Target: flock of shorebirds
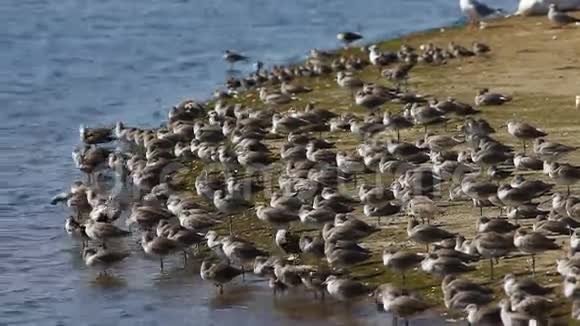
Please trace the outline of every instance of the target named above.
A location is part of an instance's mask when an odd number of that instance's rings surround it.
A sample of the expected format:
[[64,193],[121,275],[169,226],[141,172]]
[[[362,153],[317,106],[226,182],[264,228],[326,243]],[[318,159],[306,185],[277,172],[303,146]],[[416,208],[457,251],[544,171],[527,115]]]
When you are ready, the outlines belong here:
[[[443,301],[449,311],[465,311],[468,322],[475,325],[513,325],[530,321],[545,322],[558,306],[553,287],[543,286],[533,279],[502,274],[505,296],[498,305],[492,288],[458,276],[476,269],[479,261],[489,261],[489,278],[495,279],[494,268],[504,256],[529,255],[532,276],[536,274],[536,257],[548,251],[565,249],[562,239],[569,237],[569,256],[556,260],[558,273],[563,277],[563,295],[573,302],[572,318],[580,318],[580,285],[576,284],[580,269],[580,231],[580,198],[571,194],[570,186],[580,182],[580,167],[560,161],[578,148],[547,140],[547,132],[523,121],[508,121],[503,128],[522,145],[518,150],[491,137],[497,131],[481,115],[481,106],[499,106],[511,101],[512,97],[485,89],[477,91],[473,105],[453,99],[439,100],[409,91],[407,80],[417,64],[441,65],[456,58],[488,55],[491,47],[475,41],[470,49],[451,42],[446,49],[427,43],[417,49],[405,44],[397,51],[382,51],[374,45],[364,49],[366,57],[313,50],[304,64],[292,66],[275,66],[268,70],[258,61],[249,77],[227,79],[225,90],[216,91],[214,106],[187,100],[170,109],[166,125],[151,129],[128,127],[119,122],[114,128],[80,128],[81,145],[73,153],[73,161],[88,178],[73,183],[69,190],[54,197],[52,203],[64,202],[73,212],[64,225],[67,232],[82,240],[81,254],[87,265],[107,270],[130,255],[121,238],[137,235],[144,253],[158,258],[163,272],[165,257],[183,252],[184,259],[202,257],[201,278],[216,285],[222,294],[224,285],[249,270],[268,281],[275,294],[301,286],[323,300],[326,292],[335,299],[350,302],[372,296],[380,307],[405,321],[438,309],[407,287],[407,273],[416,268],[442,281]],[[401,275],[400,287],[394,284],[370,285],[348,275],[350,268],[367,264],[373,253],[362,241],[371,235],[389,240],[399,226],[398,217],[407,216],[406,229],[408,240],[418,245],[412,250],[396,247],[383,248],[382,257],[385,268]],[[365,117],[351,113],[338,113],[308,104],[304,110],[278,111],[283,104],[292,103],[313,89],[299,84],[300,79],[335,75],[337,85],[350,95],[352,104],[368,111]],[[445,228],[445,209],[453,201],[470,201],[480,212],[476,235],[470,239]],[[254,216],[272,228],[275,248],[261,248],[245,235]],[[376,66],[379,76],[391,80],[392,88],[358,78],[356,71]],[[323,136],[348,132],[360,142],[355,148],[340,148]],[[185,189],[178,175],[192,164],[205,166],[204,172],[195,170],[195,191]],[[225,103],[241,94],[254,93],[263,104],[260,109]],[[423,135],[414,142],[404,142],[400,131],[420,127]],[[543,171],[554,183],[524,178],[520,171]],[[338,39],[348,45],[363,37],[356,32],[339,33]],[[385,103],[401,103],[401,113],[378,114]],[[232,64],[249,58],[228,50],[223,59]],[[447,132],[447,124],[461,122],[460,132]],[[491,218],[482,214],[487,207],[498,209]],[[564,192],[555,192],[555,184],[567,186]],[[256,197],[269,197],[269,203],[257,203]],[[369,173],[382,181],[369,184]],[[525,221],[535,218],[532,229]],[[317,263],[303,266],[304,261]]]

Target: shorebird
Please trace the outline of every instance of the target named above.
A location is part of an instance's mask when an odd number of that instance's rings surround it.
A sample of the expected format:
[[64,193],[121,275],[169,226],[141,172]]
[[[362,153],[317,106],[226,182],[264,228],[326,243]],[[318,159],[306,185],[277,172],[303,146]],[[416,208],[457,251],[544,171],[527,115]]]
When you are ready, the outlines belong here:
[[69,217],[65,219],[65,224],[64,228],[66,232],[70,235],[83,239],[83,243],[86,238],[87,237],[84,229],[84,225],[78,222],[76,218],[72,216],[69,216]]
[[541,285],[535,281],[529,278],[523,278],[517,279],[514,274],[510,273],[504,276],[504,283],[503,287],[504,291],[507,296],[511,296],[517,292],[521,292],[527,295],[531,295],[544,296],[548,295],[554,291],[554,288],[549,287],[545,287]]
[[262,250],[257,248],[253,243],[247,240],[235,237],[228,236],[230,237],[226,237],[220,241],[224,255],[228,258],[229,261],[239,264],[241,267],[242,272],[244,273],[245,265],[253,263],[256,257],[261,256],[268,256],[268,253]]
[[[542,170],[543,166],[543,160],[533,157],[527,156],[521,153],[516,153],[513,158],[514,166],[517,170],[530,170],[537,171]],[[536,152],[536,142],[542,138],[534,140],[534,152]]]
[[341,71],[337,73],[336,79],[337,83],[340,87],[349,89],[351,93],[351,97],[354,98],[355,90],[363,87],[364,84],[362,80],[353,76],[352,73]]
[[201,232],[220,224],[222,221],[213,216],[214,215],[202,209],[194,209],[192,210],[186,210],[177,216],[181,226],[189,230]]
[[241,213],[250,208],[251,208],[252,204],[244,199],[233,195],[227,194],[222,190],[215,190],[214,195],[213,202],[217,210],[222,213],[227,215],[229,219],[230,233],[234,232],[233,231],[233,215]]
[[370,93],[370,94],[360,90],[355,93],[354,101],[356,105],[361,106],[365,108],[370,112],[375,112],[389,99],[382,96],[376,94]]
[[380,225],[381,223],[381,217],[391,216],[400,212],[401,210],[401,205],[394,202],[387,202],[379,205],[367,204],[363,205],[363,211],[366,217],[377,217],[377,224]]
[[278,229],[275,238],[275,242],[278,247],[285,254],[299,254],[300,252],[299,241],[299,237],[291,233],[285,229]]
[[94,145],[84,145],[83,147],[75,149],[72,154],[72,157],[76,167],[87,175],[88,183],[91,183],[95,181],[95,172],[105,168],[108,162],[108,158],[111,151],[108,149]]
[[413,119],[414,124],[418,125],[422,125],[424,128],[424,132],[426,135],[428,126],[431,126],[441,124],[445,124],[450,120],[442,112],[431,106],[413,106],[405,108],[405,116]]
[[480,217],[477,224],[477,233],[495,232],[503,234],[511,232],[515,230],[520,227],[511,223],[505,219],[497,218],[492,218],[492,219],[485,217]]
[[509,121],[507,124],[507,130],[509,134],[521,140],[523,144],[523,151],[525,155],[526,149],[526,140],[534,139],[546,136],[548,134],[543,131],[535,127],[528,123],[524,122]]
[[157,228],[157,236],[162,236],[177,242],[183,251],[184,262],[187,263],[187,252],[186,250],[192,246],[196,246],[196,251],[200,243],[204,242],[204,235],[197,232],[197,231],[188,229],[178,224],[172,225],[166,220],[161,220]]
[[475,270],[475,268],[466,264],[461,260],[457,258],[451,257],[438,256],[437,254],[431,253],[424,258],[421,263],[421,269],[426,272],[430,274],[438,276],[442,278],[448,275],[452,275],[464,273],[469,272]]
[[355,187],[357,183],[357,173],[362,173],[366,171],[366,167],[362,158],[358,156],[349,155],[344,151],[337,151],[336,156],[336,164],[339,169],[348,174],[353,173],[354,183]]
[[424,142],[427,147],[432,151],[437,152],[445,152],[450,150],[454,147],[458,145],[463,143],[463,141],[451,136],[443,135],[434,135],[427,133],[424,137]]
[[154,233],[148,232],[143,232],[141,240],[141,245],[143,249],[146,254],[154,256],[158,256],[160,260],[160,269],[163,273],[164,266],[163,261],[163,257],[172,254],[176,252],[181,248],[178,242],[174,240],[171,240],[165,237],[155,237]]
[[402,283],[404,287],[406,280],[406,272],[418,266],[424,258],[424,256],[416,253],[400,251],[395,248],[391,247],[392,248],[384,248],[382,258],[384,266],[402,274]]
[[281,93],[276,91],[272,92],[267,90],[265,87],[262,87],[257,89],[259,96],[260,100],[264,103],[270,105],[279,105],[286,104],[292,101],[294,98],[286,94]]
[[408,325],[407,320],[420,315],[432,308],[431,305],[426,302],[422,299],[414,295],[404,294],[389,295],[379,294],[379,298],[381,301],[384,311],[391,313],[396,317],[404,319]]
[[350,229],[356,230],[363,233],[370,234],[376,232],[377,228],[368,224],[365,222],[351,215],[345,214],[337,214],[334,221],[334,225],[340,227],[344,227]]
[[476,106],[492,106],[501,105],[512,100],[512,97],[505,95],[497,93],[491,93],[486,87],[484,89],[477,91],[474,102]]
[[503,325],[500,315],[501,311],[500,307],[496,306],[479,306],[475,304],[470,304],[464,309],[467,313],[467,318],[466,318],[470,325],[490,326],[497,325]]
[[213,282],[215,286],[219,289],[219,295],[223,294],[223,288],[224,284],[228,283],[236,277],[243,273],[242,270],[223,262],[214,263],[208,260],[204,260],[201,265],[200,271],[200,275],[203,280],[209,281]]
[[378,50],[377,46],[374,44],[368,47],[369,53],[369,60],[372,65],[377,66],[380,72],[381,67],[386,66],[397,61],[398,59],[396,53],[392,52],[388,52],[384,53]]
[[554,142],[547,141],[543,138],[536,138],[533,143],[533,150],[537,157],[541,160],[552,162],[556,161],[567,154],[578,149],[577,147],[570,146]]
[[359,33],[355,32],[351,32],[345,31],[346,32],[341,32],[337,34],[336,38],[341,42],[347,47],[352,43],[363,38],[363,37],[364,36]]
[[343,213],[351,213],[354,209],[353,204],[346,201],[339,197],[331,197],[327,199],[322,199],[321,195],[315,195],[312,206],[315,210],[316,209],[323,207],[329,208],[333,211],[338,214]]
[[376,205],[384,202],[389,200],[393,200],[394,198],[393,192],[391,190],[381,186],[375,187],[370,186],[364,183],[359,186],[358,195],[362,204],[372,204]]
[[407,89],[408,87],[409,72],[415,67],[415,62],[410,63],[402,63],[392,68],[385,69],[380,74],[385,77],[389,80],[395,83],[397,87],[399,87],[404,84]]
[[574,229],[571,235],[570,236],[570,252],[571,254],[575,254],[576,252],[580,252],[580,229]]
[[300,273],[299,275],[301,279],[302,283],[306,289],[312,291],[316,300],[320,296],[323,301],[324,299],[326,290],[326,286],[324,283],[326,279],[329,275],[328,273],[311,271],[306,273]]
[[274,274],[277,279],[288,288],[294,288],[300,286],[302,283],[300,276],[301,273],[313,271],[311,266],[293,266],[289,265],[285,260],[276,260],[274,263]]
[[[448,275],[443,278],[441,284],[441,288],[447,300],[450,300],[457,294],[461,292],[468,292],[481,296],[477,299],[475,295],[469,297],[475,298],[476,301],[472,301],[472,303],[484,304],[490,302],[493,298],[493,290],[483,285],[474,282],[467,279],[457,277],[456,275]],[[468,296],[462,296],[465,298],[462,300],[452,300],[458,303],[461,301],[464,303],[471,300],[466,300]]]
[[325,244],[325,249],[326,259],[329,265],[335,267],[342,267],[354,265],[365,261],[370,258],[371,254],[368,250],[361,247],[355,242],[345,241],[336,241],[338,242],[327,241]]
[[322,230],[322,236],[325,241],[329,242],[335,242],[340,240],[351,241],[357,241],[370,235],[370,234],[378,232],[378,229],[364,230],[361,229],[349,224],[334,226],[330,223],[326,223]]
[[568,164],[562,164],[554,162],[548,164],[549,168],[548,174],[556,183],[568,186],[567,187],[567,195],[570,195],[570,186],[580,181],[580,167],[573,166]]
[[[448,289],[443,288],[443,297],[446,308],[452,310],[461,310],[466,308],[470,304],[474,304],[483,306],[493,301],[493,293],[483,291],[476,288],[471,289],[472,285],[482,287],[474,283],[468,282],[465,284],[467,289],[457,289],[455,286]],[[452,284],[458,281],[464,283],[467,282],[459,278],[458,280],[450,282]],[[452,276],[450,275],[446,277]]]
[[549,235],[570,235],[573,229],[570,225],[568,220],[566,218],[556,219],[550,219],[544,216],[538,216],[535,223],[533,225],[533,231],[543,233]]
[[504,235],[499,233],[493,232],[488,232],[479,234],[474,238],[473,242],[475,247],[480,255],[484,258],[489,259],[490,265],[490,278],[493,279],[494,275],[494,264],[493,260],[506,255],[513,250],[514,246],[514,241],[511,235]]
[[513,311],[520,314],[524,316],[529,320],[543,321],[548,319],[552,311],[558,304],[551,299],[541,296],[529,296],[524,293],[520,292],[515,292],[510,298]]
[[223,55],[223,59],[230,64],[230,70],[233,70],[234,65],[236,62],[243,61],[247,61],[248,57],[245,56],[235,52],[231,50],[225,50]]
[[572,256],[569,258],[556,258],[556,269],[559,274],[564,277],[575,276],[579,275],[580,271],[580,258],[577,256]]
[[280,87],[281,93],[288,95],[294,95],[302,93],[307,93],[312,91],[312,88],[311,88],[296,84],[292,84],[287,82],[282,82],[281,86]]
[[363,139],[370,138],[383,131],[386,127],[382,123],[375,121],[361,122],[356,119],[350,119],[349,121],[350,125],[350,129],[351,133],[356,135]]
[[426,219],[428,224],[434,217],[440,213],[440,209],[436,206],[435,202],[426,196],[414,196],[407,204],[408,214],[413,217],[422,219],[421,220],[423,224]]
[[514,188],[517,188],[524,191],[529,192],[534,196],[537,197],[550,193],[553,187],[553,184],[549,184],[544,182],[540,180],[527,180],[521,175],[515,175],[511,182],[511,186]]
[[291,222],[299,220],[298,212],[286,209],[287,208],[272,207],[268,207],[264,205],[256,206],[256,214],[259,219],[270,224],[275,228],[286,228]]
[[84,143],[89,145],[92,144],[108,143],[116,139],[112,128],[88,128],[82,124],[79,129],[80,140]]
[[455,239],[455,245],[453,249],[460,252],[473,256],[477,256],[479,254],[476,247],[474,242],[470,240],[466,240],[464,236],[458,235]]
[[300,209],[298,214],[300,219],[302,223],[306,224],[319,225],[317,226],[323,225],[326,223],[333,222],[336,215],[335,211],[330,208],[326,207],[322,207],[314,209],[304,204]]
[[477,55],[484,55],[492,50],[491,49],[487,44],[486,44],[479,42],[473,42],[472,45],[472,51]]
[[[461,188],[464,193],[473,200],[475,205],[475,201],[485,201],[491,196],[495,195],[497,191],[498,186],[493,183],[486,181],[477,181],[474,176],[465,176],[461,182]],[[480,216],[483,216],[483,206],[480,206]]]
[[128,252],[124,252],[108,250],[103,248],[84,248],[82,255],[84,261],[86,265],[91,267],[98,266],[103,268],[103,273],[107,275],[107,269],[113,265],[120,262],[126,258],[130,255]]
[[325,255],[324,251],[325,243],[323,239],[319,237],[312,237],[307,235],[303,235],[300,237],[299,244],[300,250],[304,253],[319,258],[323,258]]
[[547,14],[548,19],[558,27],[562,27],[566,25],[576,23],[580,23],[580,19],[575,17],[570,16],[559,10],[556,4],[552,2],[549,6],[548,16]]
[[394,115],[390,112],[386,112],[383,119],[383,123],[387,129],[391,130],[395,130],[397,134],[397,142],[401,141],[400,140],[400,130],[408,129],[414,126],[414,123],[410,120],[400,115]]
[[569,276],[564,278],[563,285],[563,293],[566,298],[571,299],[576,299],[580,298],[580,288],[576,277],[573,276]]
[[469,20],[469,25],[472,27],[476,27],[479,22],[483,19],[493,15],[501,14],[502,11],[499,9],[490,8],[490,7],[475,0],[460,0],[459,2],[460,8],[463,13]]
[[504,184],[499,187],[497,191],[497,196],[504,205],[508,207],[518,207],[523,204],[529,203],[534,198],[538,197],[538,195],[523,188],[515,188],[508,184]]
[[327,290],[330,295],[338,300],[343,301],[351,301],[364,298],[372,291],[368,286],[361,283],[353,280],[340,278],[334,275],[329,275],[324,283],[326,286]]
[[456,57],[470,57],[475,56],[475,53],[461,45],[455,44],[455,42],[451,41],[448,46],[448,48],[449,52],[453,54]]
[[110,239],[130,236],[131,232],[123,230],[110,223],[104,222],[98,222],[92,219],[88,219],[84,224],[84,231],[87,236],[91,239],[96,241],[100,241],[106,250],[106,241]]
[[543,252],[549,250],[555,250],[560,249],[559,245],[555,243],[555,240],[548,238],[542,234],[537,232],[529,231],[521,228],[516,231],[514,238],[514,246],[522,252],[526,254],[530,254],[532,259],[532,264],[531,266],[532,272],[535,276],[535,255]]
[[410,219],[407,226],[407,233],[409,238],[417,243],[426,245],[427,252],[429,252],[429,244],[443,240],[456,237],[455,235],[445,230],[439,228],[435,226],[427,224],[419,224],[417,220],[413,219]]
[[506,326],[524,326],[529,325],[529,319],[526,315],[516,312],[512,310],[512,305],[509,298],[503,298],[498,305],[500,308],[500,316],[502,324]]

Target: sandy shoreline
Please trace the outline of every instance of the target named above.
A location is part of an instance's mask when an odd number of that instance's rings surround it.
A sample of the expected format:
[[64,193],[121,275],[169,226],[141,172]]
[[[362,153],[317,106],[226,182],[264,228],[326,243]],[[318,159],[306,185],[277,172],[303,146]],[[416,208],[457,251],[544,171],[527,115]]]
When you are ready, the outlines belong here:
[[[450,96],[467,103],[473,103],[475,90],[484,87],[512,95],[514,101],[504,106],[482,108],[481,117],[487,119],[497,131],[494,137],[520,150],[519,143],[500,127],[508,119],[515,118],[533,123],[547,131],[549,140],[576,146],[580,146],[580,112],[574,109],[574,98],[580,91],[578,80],[580,69],[580,30],[576,28],[553,29],[545,17],[516,17],[492,22],[485,30],[472,31],[462,28],[449,28],[411,34],[400,38],[377,43],[381,50],[396,50],[403,43],[416,47],[429,42],[444,48],[451,41],[469,47],[473,41],[484,42],[493,48],[489,56],[454,59],[441,66],[419,64],[412,72],[410,82],[411,90],[443,99]],[[385,246],[400,245],[414,251],[423,249],[406,240],[406,218],[399,217],[390,224],[383,223],[381,231],[364,240],[363,244],[374,252],[370,262],[353,269],[353,274],[372,284],[391,282],[399,284],[399,276],[382,267],[381,252]],[[348,92],[336,85],[333,73],[322,77],[294,79],[296,83],[314,88],[313,92],[298,96],[299,100],[275,108],[281,113],[293,108],[302,110],[307,103],[314,102],[317,107],[339,112],[352,112],[362,117],[365,112],[363,108],[355,106]],[[434,222],[471,239],[475,234],[475,223],[480,213],[467,202],[448,202],[446,195],[438,203],[445,213]],[[260,247],[274,250],[270,227],[260,222],[251,211],[246,218],[236,218],[235,227],[241,237],[257,240]],[[538,255],[536,279],[542,283],[559,286],[561,281],[555,270],[555,258],[566,254],[562,251]],[[410,274],[410,287],[420,289],[429,300],[442,306],[439,281],[419,270]],[[508,271],[518,274],[528,274],[527,256],[502,259],[497,268],[498,276]],[[351,152],[361,142],[349,133],[325,133],[323,137],[337,142],[337,148]],[[255,91],[240,93],[238,98],[227,100],[228,103],[239,103],[257,109],[266,107],[259,99]],[[384,78],[377,79],[377,69],[370,66],[354,75],[368,81],[391,86]],[[487,283],[488,264],[484,259],[476,264],[478,270],[464,276]],[[182,171],[181,175],[187,188],[195,191],[193,183],[200,169],[196,162],[192,170]],[[404,140],[414,142],[424,131],[419,127],[401,133]],[[490,285],[496,290],[497,297],[501,298],[501,278],[497,277]],[[266,142],[276,156],[279,152],[280,139]],[[399,112],[401,105],[388,103],[383,106],[383,111]],[[524,172],[525,177],[550,181],[543,174]],[[375,223],[375,219],[366,218],[359,207],[354,214],[370,223]],[[580,163],[580,153],[572,153],[566,161]],[[485,216],[497,216],[497,209],[486,209]],[[557,242],[567,248],[567,237],[559,236]],[[359,49],[349,49],[348,54],[365,56]],[[365,175],[369,183],[374,182],[375,174]],[[257,201],[269,201],[269,197],[260,194]],[[456,128],[461,122],[456,120],[448,128]],[[530,227],[533,220],[525,220],[522,225]],[[393,135],[385,134],[378,137],[382,139]],[[555,293],[561,296],[559,287]],[[385,185],[391,181],[387,177]]]

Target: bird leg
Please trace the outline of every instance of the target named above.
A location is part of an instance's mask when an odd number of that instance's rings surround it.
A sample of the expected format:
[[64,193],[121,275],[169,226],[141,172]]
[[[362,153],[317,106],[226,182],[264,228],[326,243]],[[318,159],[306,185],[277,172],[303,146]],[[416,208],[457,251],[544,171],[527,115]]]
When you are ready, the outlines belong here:
[[535,255],[533,254],[531,255],[532,263],[532,274],[535,278]]
[[218,285],[219,290],[219,294],[222,295],[223,295],[223,285],[221,284]]
[[405,272],[402,272],[402,284],[404,288],[406,284],[406,276]]
[[185,249],[183,251],[184,267],[184,269],[187,265],[187,253]]
[[526,139],[522,140],[523,146],[523,152],[525,156],[526,153],[526,142],[525,140]]
[[164,269],[163,260],[163,259],[160,255],[160,269],[162,273]]
[[489,263],[490,261],[490,280],[493,280],[494,278],[494,267],[493,258],[490,258]]
[[400,131],[401,130],[397,129],[397,142],[400,142]]

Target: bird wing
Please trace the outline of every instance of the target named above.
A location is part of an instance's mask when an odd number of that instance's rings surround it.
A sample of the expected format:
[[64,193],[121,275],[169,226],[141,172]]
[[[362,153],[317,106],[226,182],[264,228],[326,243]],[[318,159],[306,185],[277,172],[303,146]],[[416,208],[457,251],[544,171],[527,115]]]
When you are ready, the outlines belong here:
[[557,12],[554,16],[554,20],[558,21],[560,23],[566,24],[571,23],[580,22],[580,19],[568,15],[562,12]]
[[482,3],[478,2],[474,0],[472,2],[475,10],[479,16],[484,17],[491,15],[498,12],[498,9],[491,8],[488,6]]

